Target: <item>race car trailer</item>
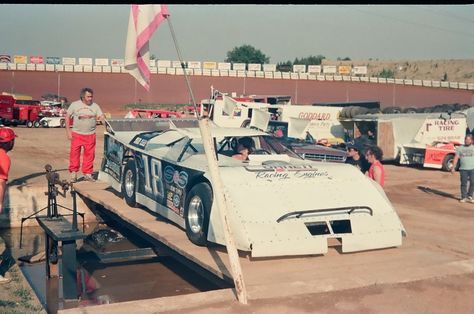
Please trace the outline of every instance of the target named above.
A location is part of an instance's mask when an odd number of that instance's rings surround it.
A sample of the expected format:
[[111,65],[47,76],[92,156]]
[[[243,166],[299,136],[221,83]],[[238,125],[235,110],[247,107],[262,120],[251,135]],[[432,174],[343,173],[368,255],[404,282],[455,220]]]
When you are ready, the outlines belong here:
[[341,121],[349,137],[356,142],[362,137],[366,137],[370,130],[374,135],[372,142],[383,150],[383,160],[392,160],[405,165],[421,165],[427,168],[434,168],[449,171],[453,166],[452,162],[455,154],[455,147],[463,143],[467,128],[466,114],[462,112],[455,113],[380,114],[368,115],[359,115],[351,119],[346,119]]

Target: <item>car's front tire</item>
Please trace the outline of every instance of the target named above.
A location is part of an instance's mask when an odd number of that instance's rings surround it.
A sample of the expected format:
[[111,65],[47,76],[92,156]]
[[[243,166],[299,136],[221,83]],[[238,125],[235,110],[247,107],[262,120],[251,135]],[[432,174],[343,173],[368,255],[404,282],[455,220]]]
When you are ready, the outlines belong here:
[[212,190],[208,183],[199,183],[190,190],[186,199],[184,211],[186,234],[191,242],[199,246],[204,246],[208,244],[207,240],[210,217],[210,213],[212,204]]
[[124,171],[122,177],[122,194],[127,204],[132,207],[137,207],[136,197],[137,179],[137,174],[135,162],[133,159],[129,159],[124,167]]

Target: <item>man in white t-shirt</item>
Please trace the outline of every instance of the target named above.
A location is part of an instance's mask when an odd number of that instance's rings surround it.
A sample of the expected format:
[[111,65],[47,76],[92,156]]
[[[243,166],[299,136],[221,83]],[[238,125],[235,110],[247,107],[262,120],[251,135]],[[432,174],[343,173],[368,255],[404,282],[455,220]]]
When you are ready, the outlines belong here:
[[[93,102],[93,90],[90,88],[82,88],[80,94],[80,99],[72,103],[69,107],[66,114],[66,131],[68,139],[71,141],[70,151],[69,170],[73,182],[77,180],[77,173],[80,167],[80,161],[81,149],[83,149],[82,171],[84,175],[84,179],[88,181],[94,181],[92,176],[93,170],[93,165],[95,156],[96,134],[96,124],[98,120],[103,123],[105,118],[99,106]],[[71,128],[71,117],[73,120],[72,131]]]
[[[470,133],[465,136],[465,144],[456,148],[456,153],[453,161],[453,165],[451,169],[451,173],[455,173],[458,160],[460,163],[459,171],[460,173],[460,183],[461,195],[460,202],[469,202],[474,203],[473,195],[474,191],[474,152],[473,137]],[[469,189],[467,189],[468,183],[469,181]]]

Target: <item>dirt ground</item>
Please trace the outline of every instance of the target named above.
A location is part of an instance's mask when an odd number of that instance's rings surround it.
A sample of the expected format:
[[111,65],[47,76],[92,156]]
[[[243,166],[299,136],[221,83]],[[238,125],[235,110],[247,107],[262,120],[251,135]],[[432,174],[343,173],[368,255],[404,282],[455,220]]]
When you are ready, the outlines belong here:
[[[205,308],[193,308],[186,311],[196,313],[239,313],[243,311],[257,313],[311,313],[343,313],[347,312],[362,313],[430,313],[473,312],[474,306],[473,292],[474,284],[474,271],[472,267],[463,274],[447,276],[441,273],[434,278],[397,284],[381,284],[355,289],[314,294],[294,296],[289,298],[251,300],[249,306],[242,306],[237,302],[229,303],[217,303]],[[419,246],[432,249],[467,261],[474,259],[474,231],[471,226],[474,219],[474,204],[460,204],[457,200],[459,192],[459,176],[437,170],[421,169],[386,164],[386,192],[400,216],[408,233],[402,246]],[[50,163],[54,169],[60,170],[61,177],[67,176],[68,154],[69,146],[64,129],[29,129],[18,126],[15,130],[18,135],[14,150],[10,153],[12,164],[9,186],[13,188],[23,185],[46,185],[44,174],[44,165]],[[103,147],[103,127],[99,125],[95,166],[95,170],[99,170]]]

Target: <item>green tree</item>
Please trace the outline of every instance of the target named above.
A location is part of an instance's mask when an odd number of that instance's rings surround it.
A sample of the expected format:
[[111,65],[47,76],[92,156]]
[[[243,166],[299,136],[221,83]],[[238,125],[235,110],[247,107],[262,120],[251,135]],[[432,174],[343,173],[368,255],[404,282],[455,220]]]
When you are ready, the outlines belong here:
[[239,47],[234,47],[232,50],[227,52],[227,57],[224,62],[241,63],[258,63],[262,64],[265,63],[269,63],[270,58],[263,53],[259,50],[250,45],[243,45]]
[[321,64],[323,59],[325,59],[325,56],[321,55],[316,55],[318,56],[309,55],[311,56],[300,58],[302,59],[295,58],[293,65],[294,64],[303,64],[308,66],[309,65],[319,65]]
[[292,62],[288,60],[289,61],[283,62],[281,62],[277,63],[276,68],[277,71],[284,72],[291,72],[292,70]]
[[383,69],[377,76],[381,78],[393,78],[395,77],[394,72],[393,70],[383,68]]
[[339,57],[338,56],[337,61],[351,61],[351,58],[347,57],[343,58]]

